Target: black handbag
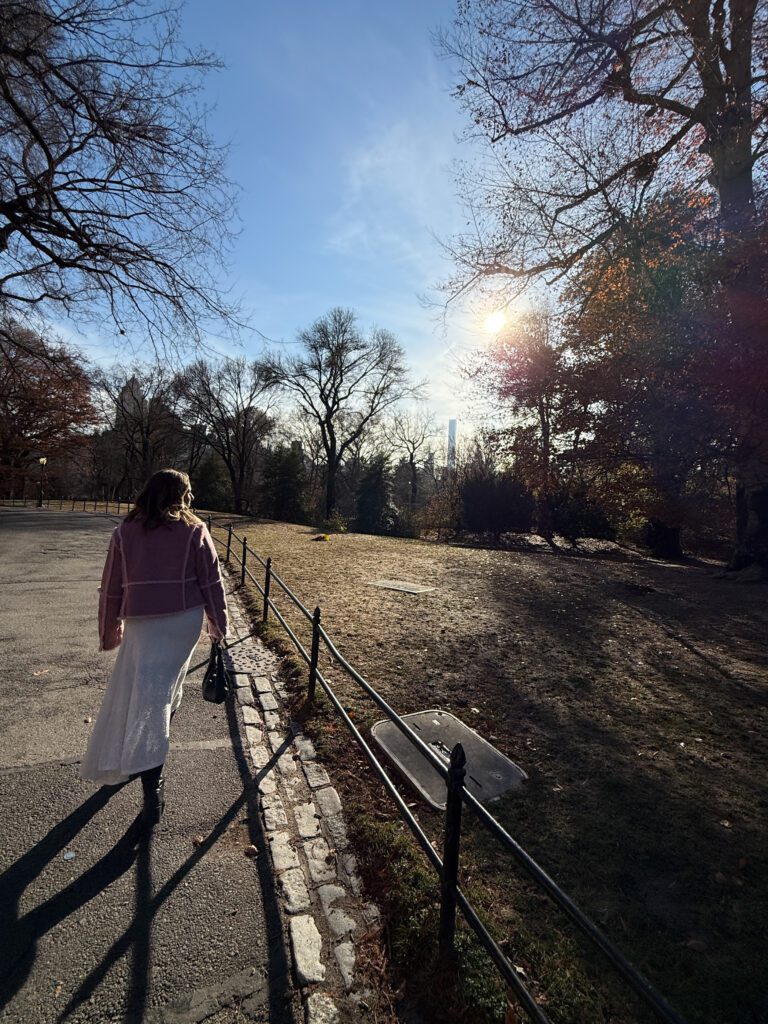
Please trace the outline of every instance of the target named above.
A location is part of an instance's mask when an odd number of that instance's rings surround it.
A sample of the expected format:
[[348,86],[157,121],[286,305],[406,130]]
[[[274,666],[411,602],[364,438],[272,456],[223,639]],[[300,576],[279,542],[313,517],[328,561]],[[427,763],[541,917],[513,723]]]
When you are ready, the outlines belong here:
[[202,693],[204,700],[219,705],[225,701],[229,693],[229,680],[225,669],[221,643],[217,640],[213,640],[209,662],[202,682]]

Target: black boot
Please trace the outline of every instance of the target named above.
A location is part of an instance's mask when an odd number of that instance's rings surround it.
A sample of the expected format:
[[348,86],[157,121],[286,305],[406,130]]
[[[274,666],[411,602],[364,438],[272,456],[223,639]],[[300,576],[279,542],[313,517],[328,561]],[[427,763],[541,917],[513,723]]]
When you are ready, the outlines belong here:
[[150,829],[159,823],[165,807],[164,787],[165,783],[162,773],[163,765],[141,774],[144,796],[144,805],[142,815],[143,822]]

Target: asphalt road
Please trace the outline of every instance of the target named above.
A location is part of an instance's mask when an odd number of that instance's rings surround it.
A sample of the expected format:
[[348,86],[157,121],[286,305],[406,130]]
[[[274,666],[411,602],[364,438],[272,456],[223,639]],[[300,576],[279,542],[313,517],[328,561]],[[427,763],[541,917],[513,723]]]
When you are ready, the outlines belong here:
[[[0,990],[0,1020],[28,1024],[103,1022],[190,1024],[204,1020],[219,1024],[249,1021],[292,1022],[299,1017],[270,868],[234,710],[206,704],[199,695],[201,671],[188,678],[183,703],[175,718],[166,777],[167,809],[151,840],[142,839],[136,820],[142,802],[139,782],[116,789],[99,789],[78,779],[77,769],[115,657],[98,651],[96,623],[99,579],[113,521],[91,514],[30,510],[0,510]],[[260,854],[251,860],[243,851],[253,843]]]

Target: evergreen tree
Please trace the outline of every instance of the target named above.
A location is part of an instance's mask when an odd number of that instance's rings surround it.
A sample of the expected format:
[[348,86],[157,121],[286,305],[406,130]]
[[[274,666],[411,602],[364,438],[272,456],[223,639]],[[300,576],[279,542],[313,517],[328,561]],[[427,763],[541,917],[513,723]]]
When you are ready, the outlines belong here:
[[392,474],[385,456],[377,455],[369,461],[359,481],[356,497],[356,510],[355,527],[359,532],[374,533],[393,533],[397,527],[397,511],[391,502]]
[[192,478],[192,485],[195,496],[195,504],[197,508],[218,511],[231,511],[233,502],[233,494],[226,466],[218,455],[212,452],[201,460],[200,464]]
[[275,447],[267,453],[264,464],[261,498],[260,503],[262,513],[265,517],[283,521],[300,523],[306,521],[305,499],[307,484],[307,476],[303,453],[299,442],[293,442],[290,446],[282,444]]

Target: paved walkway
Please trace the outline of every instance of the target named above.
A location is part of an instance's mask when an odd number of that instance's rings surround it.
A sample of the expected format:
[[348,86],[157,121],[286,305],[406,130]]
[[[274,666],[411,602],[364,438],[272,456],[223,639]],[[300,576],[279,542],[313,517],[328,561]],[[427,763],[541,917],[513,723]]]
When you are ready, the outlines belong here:
[[[300,1019],[269,857],[235,710],[206,704],[199,694],[201,671],[189,678],[182,707],[174,720],[172,752],[167,766],[167,811],[152,841],[139,841],[136,819],[142,801],[138,782],[115,791],[98,790],[78,779],[77,766],[109,675],[114,655],[98,653],[96,629],[97,587],[112,522],[102,516],[32,510],[0,510],[0,829],[0,1020],[28,1024],[63,1022],[182,1024],[258,1021],[288,1024]],[[253,845],[258,855],[250,860],[243,851]]]

